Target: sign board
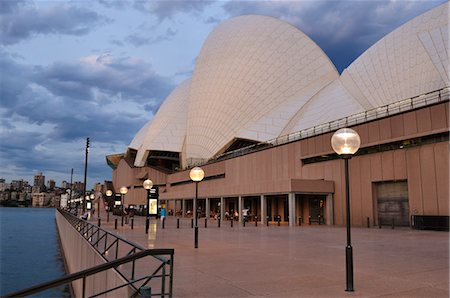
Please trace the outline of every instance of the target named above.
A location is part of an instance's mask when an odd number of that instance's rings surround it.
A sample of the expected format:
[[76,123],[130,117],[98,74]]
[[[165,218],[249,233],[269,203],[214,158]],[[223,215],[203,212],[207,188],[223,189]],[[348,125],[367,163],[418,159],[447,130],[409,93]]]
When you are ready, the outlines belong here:
[[148,212],[149,210],[149,215],[154,216],[156,216],[158,212],[157,203],[157,199],[149,199],[149,207]]
[[159,188],[157,187],[153,187],[155,188],[151,188],[149,192],[148,203],[148,215],[151,216],[157,216],[158,214],[158,204],[159,192]]
[[89,201],[87,201],[86,205],[87,203],[87,210],[91,210],[92,208],[92,203]]

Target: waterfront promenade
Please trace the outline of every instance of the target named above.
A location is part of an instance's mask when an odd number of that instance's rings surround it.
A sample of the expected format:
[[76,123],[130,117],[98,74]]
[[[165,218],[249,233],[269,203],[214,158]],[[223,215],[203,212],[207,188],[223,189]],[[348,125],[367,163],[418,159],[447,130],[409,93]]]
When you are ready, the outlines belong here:
[[[174,285],[174,297],[449,297],[449,232],[422,231],[412,230],[408,228],[397,229],[385,228],[352,228],[352,239],[354,254],[354,292],[345,292],[345,228],[314,225],[310,226],[293,227],[272,225],[268,227],[249,223],[244,227],[235,222],[232,229],[229,222],[223,222],[221,228],[217,228],[217,221],[209,220],[208,227],[204,229],[204,219],[199,219],[199,248],[194,250],[194,235],[190,219],[180,219],[180,229],[176,229],[176,218],[169,216],[163,230],[159,220],[152,219],[148,235],[144,232],[145,217],[135,217],[133,231],[130,223],[121,227],[119,218],[118,229],[114,230],[114,216],[110,215],[110,222],[106,224],[106,214],[102,214],[102,227],[107,229],[129,240],[148,248],[175,248]],[[96,224],[96,215],[90,221]]]

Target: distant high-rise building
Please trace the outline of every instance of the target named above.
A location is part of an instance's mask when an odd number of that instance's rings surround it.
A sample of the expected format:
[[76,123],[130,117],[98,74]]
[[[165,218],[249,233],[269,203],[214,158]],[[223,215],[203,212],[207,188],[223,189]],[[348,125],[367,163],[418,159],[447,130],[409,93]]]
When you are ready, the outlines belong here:
[[49,179],[47,183],[47,187],[49,190],[53,190],[55,188],[56,184],[54,180],[50,179],[50,181]]
[[10,189],[13,190],[21,191],[23,188],[25,183],[23,179],[19,179],[21,180],[12,180]]
[[45,177],[41,171],[34,176],[34,182],[33,186],[36,186],[41,187],[42,190],[45,186]]
[[94,187],[94,191],[97,192],[102,192],[103,194],[104,190],[104,185],[100,183],[95,183]]
[[64,180],[63,179],[61,186],[61,188],[66,189],[72,188],[71,187],[71,186],[70,182],[68,182]]
[[73,190],[79,192],[83,192],[84,188],[84,183],[77,181],[78,182],[74,182],[73,186]]
[[10,185],[9,183],[6,183],[6,180],[2,178],[0,178],[0,192],[2,192],[6,190],[7,189],[9,189]]

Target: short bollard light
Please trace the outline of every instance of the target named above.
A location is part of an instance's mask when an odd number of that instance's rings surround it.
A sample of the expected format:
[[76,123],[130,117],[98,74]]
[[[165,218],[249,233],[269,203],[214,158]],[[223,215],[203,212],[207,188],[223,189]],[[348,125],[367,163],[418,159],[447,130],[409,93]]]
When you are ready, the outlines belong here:
[[255,217],[255,227],[257,227],[258,222],[258,218],[256,215]]
[[177,218],[177,229],[179,229],[180,225],[180,220],[181,219]]

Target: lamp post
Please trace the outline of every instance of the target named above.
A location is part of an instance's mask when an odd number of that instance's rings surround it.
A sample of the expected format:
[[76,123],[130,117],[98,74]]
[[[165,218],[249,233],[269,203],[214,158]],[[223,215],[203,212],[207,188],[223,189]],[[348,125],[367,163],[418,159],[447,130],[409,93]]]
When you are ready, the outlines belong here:
[[108,208],[107,213],[107,222],[109,222],[109,218],[110,206],[110,197],[112,196],[113,192],[111,190],[107,190],[106,193],[107,198],[108,196],[107,200],[107,204]]
[[197,210],[198,190],[198,184],[204,177],[204,171],[199,167],[194,167],[190,172],[190,176],[191,180],[195,182],[195,190],[194,211],[195,221],[194,232],[195,244],[195,248],[198,248],[198,219]]
[[357,132],[349,128],[342,128],[334,133],[331,139],[331,145],[334,151],[344,159],[345,167],[345,180],[346,202],[346,223],[347,235],[346,258],[346,291],[354,291],[353,284],[353,253],[351,244],[350,217],[350,205],[349,182],[348,160],[357,152],[360,146],[360,138]]
[[126,193],[127,195],[128,189],[128,188],[124,186],[122,186],[119,191],[121,194],[121,226],[123,226],[124,218],[123,220],[124,204],[124,197]]
[[150,191],[153,186],[153,184],[152,180],[148,179],[147,179],[143,182],[143,186],[147,191],[147,206],[146,223],[145,230],[146,234],[148,234],[149,224],[150,204]]

